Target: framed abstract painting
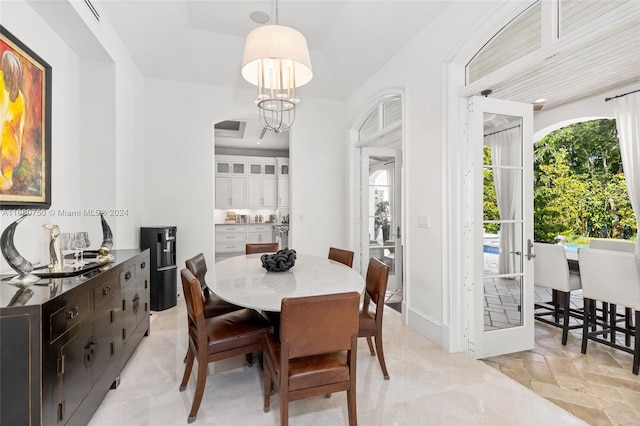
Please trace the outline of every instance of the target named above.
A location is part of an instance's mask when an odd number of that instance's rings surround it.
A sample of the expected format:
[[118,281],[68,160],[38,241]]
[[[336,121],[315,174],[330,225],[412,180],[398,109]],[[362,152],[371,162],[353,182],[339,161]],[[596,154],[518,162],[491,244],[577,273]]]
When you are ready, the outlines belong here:
[[2,136],[0,151],[0,209],[46,209],[51,206],[51,67],[39,56],[14,36],[4,27],[0,25],[0,116]]

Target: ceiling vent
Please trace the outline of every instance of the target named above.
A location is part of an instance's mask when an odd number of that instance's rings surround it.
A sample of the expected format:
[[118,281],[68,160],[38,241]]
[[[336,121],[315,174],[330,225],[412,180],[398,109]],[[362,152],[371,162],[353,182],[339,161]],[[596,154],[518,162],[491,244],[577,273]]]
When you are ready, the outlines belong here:
[[214,126],[214,134],[216,137],[239,138],[243,138],[245,131],[247,123],[242,121],[229,120],[216,123]]
[[86,5],[92,14],[99,23],[100,21],[100,15],[96,8],[92,3],[90,0],[84,0],[85,5]]

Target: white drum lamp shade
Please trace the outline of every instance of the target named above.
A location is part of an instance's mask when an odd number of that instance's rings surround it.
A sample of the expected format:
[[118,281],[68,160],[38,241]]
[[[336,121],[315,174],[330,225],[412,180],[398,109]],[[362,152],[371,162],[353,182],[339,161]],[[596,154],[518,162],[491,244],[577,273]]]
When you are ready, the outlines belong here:
[[[289,27],[278,25],[266,25],[255,29],[249,33],[246,39],[243,59],[242,74],[247,81],[258,86],[260,77],[261,67],[265,65],[265,70],[274,69],[278,59],[291,61],[295,78],[294,87],[299,87],[309,82],[313,75],[309,53],[305,37],[298,31]],[[269,79],[265,79],[265,88],[271,89]]]
[[265,25],[250,32],[246,38],[242,69],[242,76],[249,82],[258,87],[258,96],[256,102],[259,108],[260,118],[261,123],[265,128],[279,132],[286,130],[291,127],[295,118],[295,107],[299,100],[296,95],[296,88],[308,83],[313,76],[308,48],[305,37],[299,32],[289,27],[278,25]]

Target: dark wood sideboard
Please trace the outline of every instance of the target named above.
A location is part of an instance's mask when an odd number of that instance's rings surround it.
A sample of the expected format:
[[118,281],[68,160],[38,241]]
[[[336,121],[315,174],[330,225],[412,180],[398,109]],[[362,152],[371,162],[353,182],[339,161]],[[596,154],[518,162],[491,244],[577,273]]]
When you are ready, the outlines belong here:
[[141,340],[150,331],[149,292],[150,272],[149,249],[143,250],[117,250],[113,252],[114,262],[80,276],[42,279],[32,286],[20,288],[4,280],[0,282],[0,425],[86,425],[110,388],[117,387],[122,369]]

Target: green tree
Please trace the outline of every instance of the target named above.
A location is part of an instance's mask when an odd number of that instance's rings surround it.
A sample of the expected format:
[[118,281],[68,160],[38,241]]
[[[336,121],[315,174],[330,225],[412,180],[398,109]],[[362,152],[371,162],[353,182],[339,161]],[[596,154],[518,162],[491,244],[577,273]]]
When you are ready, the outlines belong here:
[[[483,173],[483,220],[499,220],[500,216],[497,201],[493,174],[493,170],[489,168],[484,168]],[[491,165],[491,151],[490,147],[485,145],[483,148],[483,164],[487,165]],[[484,226],[486,233],[497,234],[500,229],[500,225],[497,223],[489,223]]]
[[534,175],[535,181],[534,192],[535,218],[534,233],[537,241],[552,241],[555,236],[562,234],[575,234],[585,236],[628,238],[630,233],[636,232],[635,217],[629,201],[623,170],[616,130],[615,120],[602,119],[578,123],[556,130],[539,141],[534,148]]
[[588,186],[582,176],[571,175],[566,149],[561,148],[551,160],[550,164],[540,165],[539,170],[540,181],[544,184],[537,185],[534,192],[534,238],[538,241],[552,242],[557,235],[586,232],[589,214],[585,201],[588,194]]

